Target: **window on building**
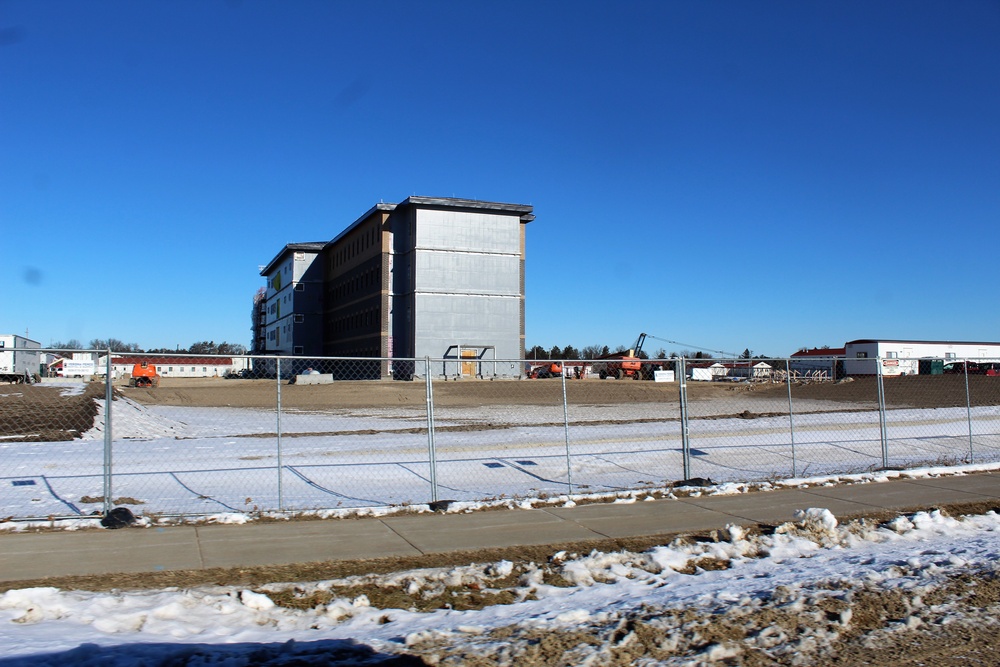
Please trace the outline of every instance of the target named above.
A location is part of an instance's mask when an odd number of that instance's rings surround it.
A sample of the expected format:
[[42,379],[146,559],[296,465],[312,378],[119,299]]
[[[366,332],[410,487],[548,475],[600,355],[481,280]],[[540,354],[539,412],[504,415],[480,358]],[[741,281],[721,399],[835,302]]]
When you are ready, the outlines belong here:
[[297,283],[293,286],[295,291],[300,291],[300,292],[305,290],[305,284],[300,282],[301,283]]
[[952,352],[946,352],[945,354],[945,358],[948,359],[955,359],[956,357],[956,353]]
[[295,323],[300,323],[304,322],[304,315],[300,314],[296,314],[293,319]]
[[857,352],[856,355],[857,358],[866,358],[868,357],[868,353],[866,352]]
[[887,351],[886,354],[886,358],[891,359],[899,358],[898,357],[898,353],[894,351]]
[[294,354],[299,355],[303,354],[304,350],[303,346],[294,346],[293,351]]

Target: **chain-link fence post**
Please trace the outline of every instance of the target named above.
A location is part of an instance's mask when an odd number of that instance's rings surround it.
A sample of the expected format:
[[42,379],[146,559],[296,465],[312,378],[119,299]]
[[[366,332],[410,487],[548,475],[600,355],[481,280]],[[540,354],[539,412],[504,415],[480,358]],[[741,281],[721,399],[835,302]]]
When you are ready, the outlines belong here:
[[790,369],[790,362],[787,358],[785,361],[786,373],[786,384],[788,399],[788,407],[790,431],[790,440],[792,467],[792,477],[797,477],[797,465],[795,439],[794,416],[792,396],[792,379]]
[[677,362],[677,372],[679,384],[679,393],[682,447],[683,480],[691,480],[690,439],[688,417],[687,391],[686,376],[686,362],[684,358],[679,358]]
[[434,412],[433,391],[430,368],[430,358],[425,356],[425,381],[428,446],[429,474],[431,489],[431,498],[432,502],[437,502],[438,498],[438,492],[436,475],[437,471],[436,453],[434,439]]
[[882,459],[882,468],[886,470],[889,466],[887,424],[886,405],[882,367],[882,361],[881,357],[875,357],[877,384],[878,405]]
[[969,440],[969,448],[970,452],[969,463],[974,463],[975,458],[973,440],[973,430],[971,408],[971,395],[969,387],[969,363],[967,359],[964,364],[964,375],[967,413],[967,417]]
[[561,372],[562,388],[562,399],[564,418],[564,434],[566,457],[567,483],[568,487],[568,493],[572,494],[573,489],[573,485],[571,465],[569,426],[568,404],[566,386],[565,363]]
[[113,400],[112,373],[112,361],[111,350],[108,348],[105,369],[105,395],[104,418],[105,423],[104,436],[104,460],[103,507],[105,516],[109,513],[113,504],[113,481],[112,477],[113,471],[112,446],[112,406]]
[[283,511],[284,503],[283,504],[282,453],[281,407],[281,380],[282,376],[281,365],[281,358],[276,358],[276,460],[278,511]]

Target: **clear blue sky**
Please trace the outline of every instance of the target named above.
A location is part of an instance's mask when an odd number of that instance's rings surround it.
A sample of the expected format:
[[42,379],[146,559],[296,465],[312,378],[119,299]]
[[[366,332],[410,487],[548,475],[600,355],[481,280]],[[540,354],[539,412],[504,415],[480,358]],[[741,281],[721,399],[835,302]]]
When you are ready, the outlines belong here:
[[781,356],[804,346],[837,346],[856,338],[1000,340],[996,264],[1000,243],[1000,7],[996,0],[921,1],[601,2],[66,1],[0,0],[0,242],[7,278],[0,315],[0,333],[28,333],[42,343],[112,337],[153,349],[209,340],[249,344],[251,296],[264,283],[258,272],[286,243],[329,240],[374,204],[415,195],[473,198],[534,205],[537,219],[527,227],[527,345],[628,345],[642,332],[710,349]]

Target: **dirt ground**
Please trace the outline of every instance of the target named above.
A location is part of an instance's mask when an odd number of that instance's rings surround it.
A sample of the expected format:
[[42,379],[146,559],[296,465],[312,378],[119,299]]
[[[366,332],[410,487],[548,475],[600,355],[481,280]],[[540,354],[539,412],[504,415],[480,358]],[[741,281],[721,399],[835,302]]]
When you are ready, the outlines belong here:
[[51,442],[69,440],[80,437],[82,433],[92,428],[99,409],[95,399],[105,399],[105,386],[99,383],[90,383],[81,394],[67,396],[57,389],[41,385],[0,385],[0,435],[8,442]]
[[[157,389],[123,388],[130,398],[145,404],[221,407],[225,406],[273,408],[279,386],[276,380],[230,380],[210,379],[165,379]],[[282,404],[299,409],[393,405],[424,406],[427,399],[425,382],[419,381],[350,381],[321,385],[280,385]],[[561,402],[561,384],[558,379],[516,381],[454,380],[433,382],[433,399],[436,405],[461,406],[496,404],[533,405]],[[642,403],[679,404],[679,385],[671,382],[588,380],[567,380],[567,400],[572,405]],[[886,403],[890,407],[949,407],[966,405],[965,377],[959,375],[888,377],[884,382]],[[840,382],[792,384],[792,400],[815,400],[877,405],[878,393],[875,377],[866,377]],[[731,400],[737,396],[747,400],[787,397],[788,389],[785,384],[757,383],[687,382],[687,398],[692,401]],[[1000,405],[1000,377],[970,376],[969,393],[973,405]]]
[[[425,382],[381,381],[347,381],[324,385],[292,385],[274,380],[235,380],[212,378],[168,378],[157,388],[115,387],[115,391],[142,404],[155,405],[274,409],[279,389],[283,408],[302,410],[322,410],[396,406],[422,409],[428,403]],[[81,395],[63,397],[59,390],[45,384],[0,386],[0,433],[8,442],[72,440],[91,427],[98,408],[93,398],[104,399],[104,386],[92,382]],[[491,405],[561,405],[562,384],[556,379],[512,381],[487,381],[481,380],[437,381],[433,383],[433,404],[448,407]],[[751,417],[774,413],[788,400],[788,387],[783,384],[769,384],[687,382],[687,399],[693,404],[716,404],[723,406],[717,416]],[[571,406],[659,403],[672,406],[679,405],[679,386],[675,383],[656,383],[648,381],[574,380],[566,382],[566,399]],[[965,377],[955,375],[938,376],[910,376],[884,380],[886,406],[892,408],[963,407],[966,403]],[[794,402],[840,403],[873,408],[879,404],[875,378],[860,378],[849,381],[792,385],[791,394]],[[971,376],[968,391],[973,406],[1000,405],[1000,377]]]

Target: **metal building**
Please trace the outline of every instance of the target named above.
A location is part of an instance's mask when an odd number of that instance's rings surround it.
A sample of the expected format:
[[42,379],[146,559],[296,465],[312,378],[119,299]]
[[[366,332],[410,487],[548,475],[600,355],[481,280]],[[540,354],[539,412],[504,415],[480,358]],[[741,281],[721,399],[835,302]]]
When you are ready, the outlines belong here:
[[940,341],[869,339],[861,339],[845,343],[845,372],[850,375],[868,375],[880,372],[877,363],[881,360],[881,374],[885,376],[914,375],[920,372],[921,360],[937,359],[944,362],[966,360],[1000,361],[1000,342]]
[[[260,272],[268,282],[256,339],[264,340],[264,352],[310,357],[325,356],[407,359],[428,357],[443,360],[431,372],[449,376],[518,376],[522,370],[512,360],[524,358],[524,298],[525,224],[533,220],[532,206],[452,198],[410,197],[398,204],[378,203],[329,242],[288,244]],[[406,374],[406,366],[389,362],[378,366],[380,376]]]

